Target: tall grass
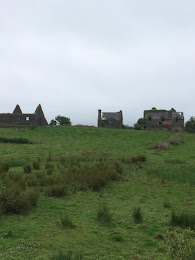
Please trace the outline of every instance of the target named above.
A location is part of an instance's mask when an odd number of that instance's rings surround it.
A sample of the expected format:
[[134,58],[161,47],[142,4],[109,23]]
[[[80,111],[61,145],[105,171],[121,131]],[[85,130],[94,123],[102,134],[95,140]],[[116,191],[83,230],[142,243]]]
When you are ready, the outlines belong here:
[[151,175],[158,178],[165,179],[171,181],[175,181],[179,183],[188,183],[191,185],[195,185],[195,179],[194,174],[195,170],[195,166],[182,164],[183,165],[179,165],[179,167],[173,167],[173,166],[170,168],[164,167],[166,168],[159,168],[151,171]]

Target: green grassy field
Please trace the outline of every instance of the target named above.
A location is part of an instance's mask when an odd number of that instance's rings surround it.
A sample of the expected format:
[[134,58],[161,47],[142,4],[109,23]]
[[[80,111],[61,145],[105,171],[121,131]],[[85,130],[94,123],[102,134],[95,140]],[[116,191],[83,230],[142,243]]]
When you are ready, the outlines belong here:
[[[165,247],[167,232],[183,232],[183,228],[170,226],[171,211],[194,213],[195,209],[195,135],[184,133],[185,142],[179,145],[171,145],[170,149],[164,150],[149,149],[152,145],[159,141],[166,142],[176,133],[171,132],[123,130],[73,127],[39,127],[33,130],[0,129],[0,137],[11,138],[27,138],[33,144],[0,143],[0,162],[6,162],[10,165],[9,172],[1,172],[1,190],[14,185],[14,181],[25,190],[29,188],[37,189],[40,193],[38,205],[27,214],[0,214],[0,259],[70,259],[102,259],[172,259]],[[122,173],[118,171],[117,175],[106,181],[104,187],[97,189],[80,185],[76,180],[78,174],[92,171],[96,172],[96,167],[104,166],[108,168],[108,177],[116,163],[123,169]],[[48,186],[56,180],[59,186],[65,177],[70,184],[67,191],[63,197],[48,196],[47,191]],[[109,208],[113,219],[108,223],[97,220],[97,211],[104,205]],[[27,164],[32,164],[33,160],[39,162],[40,170],[34,170],[30,173],[24,173],[23,167]],[[140,207],[143,214],[143,219],[142,223],[136,223],[133,218],[133,211],[135,207]],[[61,218],[67,214],[74,224],[74,228],[68,228],[62,227]],[[67,254],[70,250],[74,251],[72,258],[51,258],[60,252]],[[133,163],[131,157],[143,154],[147,158],[146,162]],[[48,161],[53,167],[50,173],[44,168]],[[74,175],[74,180],[70,179],[71,174]],[[89,181],[87,173],[85,177]]]

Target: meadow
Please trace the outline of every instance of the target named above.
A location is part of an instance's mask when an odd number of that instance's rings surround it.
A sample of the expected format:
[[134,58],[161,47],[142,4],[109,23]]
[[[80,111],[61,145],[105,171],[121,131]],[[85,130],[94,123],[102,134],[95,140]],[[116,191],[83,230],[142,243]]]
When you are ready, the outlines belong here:
[[[195,134],[159,131],[145,131],[56,126],[58,127],[38,127],[32,130],[0,128],[0,260],[24,259],[83,260],[81,259],[101,260],[136,259],[140,260],[159,259],[194,259],[195,251]],[[183,246],[182,252],[178,256],[174,249]],[[188,244],[180,244],[184,235]],[[169,143],[161,150],[159,144]],[[174,142],[181,137],[181,142]]]

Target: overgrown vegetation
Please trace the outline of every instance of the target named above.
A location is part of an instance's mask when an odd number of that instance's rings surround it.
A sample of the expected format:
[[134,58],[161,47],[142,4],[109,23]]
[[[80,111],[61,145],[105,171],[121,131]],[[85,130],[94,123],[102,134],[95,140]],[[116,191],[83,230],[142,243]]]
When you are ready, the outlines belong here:
[[189,121],[186,122],[185,127],[185,131],[189,132],[190,133],[195,133],[195,117],[191,117],[189,120]]
[[[170,259],[171,255],[168,247],[163,245],[168,241],[166,234],[169,229],[170,239],[182,234],[186,225],[170,225],[171,209],[178,217],[181,212],[192,215],[194,211],[195,180],[194,176],[195,142],[194,136],[185,132],[183,134],[185,142],[175,142],[171,144],[171,149],[148,149],[154,143],[160,140],[169,142],[176,135],[171,132],[143,131],[73,127],[38,127],[33,131],[28,130],[0,129],[0,135],[9,138],[26,138],[33,141],[33,145],[24,145],[0,144],[0,161],[3,166],[0,175],[0,198],[1,203],[0,212],[0,259],[4,260],[11,259],[59,259],[69,257],[68,259],[76,259],[76,248],[80,248],[86,255],[80,254],[83,259],[114,259]],[[183,259],[187,259],[192,251],[191,246],[195,238],[192,234],[189,250],[182,249],[183,241],[179,241]],[[73,248],[73,253],[68,255],[67,248]],[[38,163],[39,167],[33,167],[34,160]],[[185,222],[192,223],[189,219],[185,218]],[[141,210],[135,210],[134,205]]]

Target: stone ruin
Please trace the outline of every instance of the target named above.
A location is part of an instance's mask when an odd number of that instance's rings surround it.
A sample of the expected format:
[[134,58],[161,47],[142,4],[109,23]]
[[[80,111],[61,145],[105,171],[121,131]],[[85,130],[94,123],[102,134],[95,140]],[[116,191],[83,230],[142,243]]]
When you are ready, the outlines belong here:
[[145,110],[144,113],[144,118],[142,119],[146,119],[145,124],[143,120],[143,122],[141,125],[141,130],[166,130],[170,131],[179,130],[183,130],[184,128],[184,116],[183,112],[177,112],[173,109],[169,110],[170,111],[164,110],[158,110],[154,108],[151,110]]
[[122,129],[123,125],[123,118],[121,109],[119,112],[102,112],[99,108],[98,113],[98,127],[107,128],[115,128]]
[[22,126],[24,125],[29,126],[44,125],[48,125],[47,121],[44,115],[41,105],[39,104],[36,109],[34,113],[35,114],[23,113],[19,105],[16,105],[15,109],[14,109],[13,113],[4,113],[0,114],[0,125],[3,126],[14,126]]

